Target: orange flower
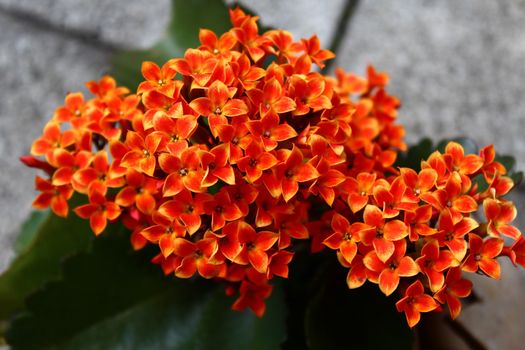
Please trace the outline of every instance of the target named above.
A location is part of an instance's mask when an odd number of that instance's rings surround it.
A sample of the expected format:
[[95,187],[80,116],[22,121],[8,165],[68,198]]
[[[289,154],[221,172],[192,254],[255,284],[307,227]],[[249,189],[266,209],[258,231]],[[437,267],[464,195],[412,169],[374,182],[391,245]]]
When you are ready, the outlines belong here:
[[195,148],[188,148],[181,153],[180,157],[166,153],[162,153],[159,157],[159,164],[161,169],[168,175],[166,176],[162,192],[164,197],[173,196],[179,193],[185,188],[193,192],[203,192],[202,183],[205,173],[201,165],[201,160],[199,154]]
[[463,175],[470,175],[476,173],[483,165],[483,160],[479,155],[470,154],[465,156],[463,147],[459,143],[453,142],[449,142],[445,149],[445,160],[447,161],[449,168],[453,170],[458,172]]
[[261,140],[266,151],[270,151],[276,148],[281,141],[285,141],[297,136],[297,132],[289,125],[285,123],[280,124],[279,117],[275,114],[267,114],[259,120],[250,120],[246,126],[253,136]]
[[308,162],[304,163],[303,153],[295,145],[292,150],[288,152],[285,152],[285,161],[277,166],[277,181],[280,182],[281,192],[286,202],[287,202],[294,196],[295,196],[299,189],[299,183],[310,181],[319,177],[319,174],[312,164]]
[[366,228],[362,223],[355,223],[351,225],[347,219],[338,213],[335,213],[332,219],[331,227],[334,233],[325,239],[323,243],[331,249],[338,250],[347,262],[351,264],[357,253],[357,244],[360,240],[359,236],[359,232]]
[[435,240],[431,240],[424,245],[421,252],[421,256],[416,261],[420,268],[421,272],[427,276],[430,288],[434,293],[443,286],[445,279],[443,273],[443,271],[455,264],[455,260],[454,256],[450,251],[444,250],[440,250],[438,242]]
[[495,279],[500,279],[500,265],[495,259],[502,251],[504,243],[502,239],[496,238],[490,238],[484,241],[478,235],[470,233],[469,236],[470,253],[466,258],[462,266],[462,270],[469,272],[478,272],[478,268],[487,275]]
[[494,237],[500,237],[502,234],[517,240],[522,236],[521,232],[515,227],[508,224],[516,218],[517,214],[516,208],[512,202],[500,201],[488,198],[484,200],[483,204],[485,215],[488,221],[487,233]]
[[461,303],[458,298],[465,298],[470,295],[473,283],[469,280],[461,278],[461,268],[453,268],[448,271],[444,286],[435,294],[434,298],[443,304],[447,304],[449,309],[450,315],[453,320],[457,318],[461,310]]
[[376,179],[376,174],[360,173],[355,179],[351,177],[347,179],[347,180],[343,186],[344,191],[348,193],[347,201],[350,208],[354,213],[359,211],[367,205],[369,200],[369,197],[372,193],[372,188]]
[[56,215],[63,217],[67,217],[68,213],[68,206],[67,202],[72,196],[74,192],[70,185],[55,186],[50,182],[38,176],[35,179],[35,189],[41,192],[36,198],[33,203],[34,208],[43,209],[50,207]]
[[207,215],[211,215],[211,226],[213,231],[216,231],[220,229],[225,225],[226,221],[234,221],[242,217],[242,213],[236,205],[232,203],[231,199],[227,191],[221,189],[215,196],[211,197],[207,200],[205,200],[204,205],[205,212]]
[[395,246],[394,242],[401,240],[408,235],[408,228],[402,221],[396,220],[386,221],[383,212],[376,206],[368,204],[365,208],[363,216],[365,224],[369,227],[361,231],[361,240],[366,245],[373,245],[375,251],[378,257],[382,262],[386,262],[395,253]]
[[118,218],[121,212],[121,210],[119,206],[113,202],[107,200],[103,194],[97,190],[94,190],[89,196],[89,203],[78,207],[74,209],[75,213],[80,217],[84,219],[90,218],[90,226],[95,235],[98,235],[103,232],[107,224],[107,220],[114,220]]
[[190,236],[199,230],[202,224],[201,215],[204,214],[204,205],[203,201],[209,197],[200,197],[194,198],[189,190],[183,189],[182,191],[173,197],[173,199],[165,202],[158,208],[158,212],[173,221],[179,221],[183,223]]
[[424,289],[422,284],[418,279],[408,287],[405,293],[405,296],[396,303],[396,307],[399,312],[404,312],[408,323],[409,327],[413,328],[420,320],[420,313],[433,311],[438,308],[439,304],[430,296],[424,293]]
[[387,296],[393,293],[397,288],[401,277],[409,277],[417,275],[419,272],[419,268],[412,258],[405,256],[406,250],[406,240],[395,241],[395,250],[390,258],[383,262],[379,257],[375,251],[371,251],[364,257],[363,262],[367,269],[379,274],[378,279],[379,286],[382,292]]
[[238,221],[236,224],[238,225],[237,238],[242,248],[233,260],[233,261],[242,265],[249,264],[260,273],[266,274],[268,270],[269,262],[268,250],[273,247],[279,238],[276,233],[269,231],[256,232],[255,229],[244,221]]
[[61,132],[59,123],[49,122],[44,128],[43,135],[32,143],[31,154],[36,156],[40,156],[44,155],[49,163],[53,163],[53,156],[54,150],[62,148],[62,150],[75,143],[76,139],[74,132],[72,130],[68,130],[63,133]]
[[248,108],[245,103],[245,102],[239,99],[231,99],[231,96],[236,90],[230,91],[226,85],[217,79],[208,89],[207,94],[208,97],[203,97],[195,99],[190,103],[191,108],[201,115],[207,117],[213,115],[231,117],[242,115],[248,113]]
[[172,79],[176,76],[176,71],[168,64],[164,64],[162,68],[153,62],[147,61],[142,63],[141,71],[143,76],[146,80],[139,85],[137,92],[139,94],[154,90],[155,90],[169,97],[173,96],[175,89],[175,85]]
[[180,278],[190,278],[198,271],[201,276],[208,279],[216,276],[220,271],[220,265],[212,263],[212,259],[218,249],[217,241],[211,235],[207,238],[202,239],[195,243],[189,241],[183,238],[178,237],[173,239],[173,250],[174,254],[181,258],[180,263],[175,269],[175,275]]
[[254,89],[247,92],[248,96],[254,105],[258,107],[262,116],[266,116],[270,114],[281,114],[295,110],[297,104],[290,97],[286,96],[285,90],[283,90],[282,84],[275,78],[269,79],[271,80],[266,81],[262,90]]
[[132,168],[140,172],[142,172],[150,176],[153,176],[157,163],[156,154],[163,146],[166,141],[161,133],[156,132],[149,134],[144,138],[136,132],[131,131],[127,133],[126,144],[130,149],[123,157],[121,163],[122,166]]
[[245,157],[241,158],[237,161],[237,165],[241,171],[246,173],[247,179],[252,183],[258,180],[262,175],[264,171],[269,169],[276,165],[278,162],[277,158],[271,153],[265,152],[259,142],[253,140],[246,149],[245,153]]

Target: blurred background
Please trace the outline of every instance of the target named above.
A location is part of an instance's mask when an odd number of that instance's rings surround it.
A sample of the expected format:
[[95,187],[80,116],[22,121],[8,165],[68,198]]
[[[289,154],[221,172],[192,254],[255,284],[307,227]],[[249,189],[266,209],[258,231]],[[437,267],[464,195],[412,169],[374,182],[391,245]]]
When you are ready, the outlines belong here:
[[[519,171],[525,169],[525,74],[525,0],[301,0],[242,0],[241,4],[249,8],[261,17],[262,25],[290,30],[297,39],[317,34],[325,48],[340,39],[335,65],[363,75],[368,62],[381,71],[387,71],[391,77],[390,91],[401,99],[400,122],[405,125],[409,144],[428,136],[436,140],[447,137],[468,136],[481,145],[494,143],[498,152],[515,155]],[[0,271],[4,269],[13,255],[11,245],[22,220],[28,215],[34,195],[33,186],[34,172],[21,167],[18,157],[27,153],[33,139],[39,135],[44,124],[69,91],[85,91],[83,82],[97,79],[110,71],[112,54],[124,50],[150,47],[161,38],[169,21],[171,0],[0,0],[0,151]],[[516,305],[525,292],[525,273],[505,265],[502,282],[497,283],[480,278],[480,298],[491,301],[481,307],[476,304],[467,308],[460,318],[461,322],[471,328],[472,335],[490,349],[522,349],[517,342],[521,335],[525,311],[523,303]],[[522,187],[514,196],[521,213],[525,213],[525,195]],[[525,215],[521,215],[518,227],[525,229]],[[492,302],[495,307],[487,309]]]

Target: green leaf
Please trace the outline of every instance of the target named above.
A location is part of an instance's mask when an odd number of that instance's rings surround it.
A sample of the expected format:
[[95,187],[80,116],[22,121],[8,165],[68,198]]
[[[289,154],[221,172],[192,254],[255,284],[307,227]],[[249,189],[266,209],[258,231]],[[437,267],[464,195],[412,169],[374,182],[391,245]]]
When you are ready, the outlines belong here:
[[505,155],[497,155],[495,160],[499,162],[510,172],[514,170],[515,169],[516,161],[514,157],[513,156]]
[[141,69],[142,62],[147,60],[155,62],[161,65],[171,58],[183,56],[186,49],[201,46],[198,37],[200,27],[213,30],[220,35],[231,27],[227,8],[222,1],[212,0],[185,0],[183,1],[172,1],[172,19],[164,38],[152,48],[147,50],[139,50],[123,52],[117,55],[113,59],[113,73],[119,83],[130,88],[133,92],[142,80]]
[[419,171],[421,165],[421,161],[427,158],[435,150],[432,141],[428,138],[424,138],[416,144],[409,147],[407,151],[399,154],[398,158],[396,162],[396,166],[401,167],[407,167]]
[[13,322],[7,334],[8,343],[15,349],[215,349],[277,349],[284,337],[285,310],[282,292],[276,287],[269,301],[265,316],[259,319],[249,311],[237,312],[230,310],[231,300],[225,297],[221,287],[213,282],[199,279],[195,281],[181,280],[163,276],[159,267],[149,263],[150,253],[132,253],[127,237],[113,235],[101,237],[94,242],[93,250],[67,260],[64,265],[63,279],[48,285],[28,300],[28,311]]
[[377,286],[368,284],[356,290],[349,290],[346,284],[345,271],[332,265],[318,291],[317,295],[312,298],[306,313],[305,322],[306,340],[310,350],[326,349],[411,349],[413,344],[413,334],[406,323],[403,314],[397,312],[392,297],[388,298],[382,294]]
[[41,227],[51,214],[47,209],[46,211],[33,211],[30,215],[28,219],[22,224],[20,232],[15,242],[14,249],[17,254],[19,254],[29,247],[37,235]]
[[[24,299],[49,280],[59,277],[60,273],[61,263],[64,258],[86,249],[89,245],[93,235],[88,222],[72,214],[66,219],[60,218],[54,215],[49,215],[45,218],[38,218],[43,221],[34,232],[23,231],[21,241],[18,245],[22,250],[7,270],[0,277],[0,320],[7,320],[14,311],[24,308]],[[80,197],[75,197],[72,201],[72,206],[76,205],[81,201]]]

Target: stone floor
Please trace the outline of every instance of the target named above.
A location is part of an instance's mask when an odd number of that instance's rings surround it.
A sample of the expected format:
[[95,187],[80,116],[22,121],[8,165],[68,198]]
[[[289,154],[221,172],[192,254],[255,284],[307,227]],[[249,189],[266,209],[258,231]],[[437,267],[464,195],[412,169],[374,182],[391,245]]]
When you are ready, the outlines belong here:
[[[525,0],[360,0],[347,28],[337,60],[338,66],[361,73],[369,62],[391,74],[392,92],[404,101],[400,119],[407,129],[407,139],[412,142],[424,136],[436,138],[469,135],[481,144],[494,143],[501,152],[517,155],[519,169],[525,169],[525,112]],[[28,214],[33,196],[33,176],[18,163],[17,158],[26,153],[32,140],[68,91],[82,90],[84,81],[96,79],[109,70],[109,59],[112,53],[121,49],[148,47],[160,38],[168,21],[170,1],[116,0],[0,0],[0,88],[3,93],[0,106],[0,271],[12,257],[11,243],[21,222]],[[520,299],[525,291],[525,272],[506,267],[502,284],[483,283],[482,295],[487,305],[468,307],[460,320],[490,349],[521,349],[519,342],[525,318],[525,305]],[[319,1],[305,0],[290,2],[275,0],[260,1],[244,0],[243,4],[251,8],[261,16],[264,25],[289,29],[297,38],[317,33],[326,47],[338,31],[336,25],[345,4],[344,0]],[[525,194],[521,192],[515,196],[524,210]],[[525,230],[525,220],[523,215],[519,224]]]

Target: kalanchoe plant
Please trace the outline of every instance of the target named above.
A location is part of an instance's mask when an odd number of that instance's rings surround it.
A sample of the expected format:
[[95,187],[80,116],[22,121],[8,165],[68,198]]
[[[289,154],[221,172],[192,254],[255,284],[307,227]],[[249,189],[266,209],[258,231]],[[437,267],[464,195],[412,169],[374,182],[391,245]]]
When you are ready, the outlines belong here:
[[403,127],[395,122],[400,101],[387,93],[388,76],[369,66],[365,78],[337,69],[333,78],[316,71],[336,55],[322,48],[316,35],[296,42],[286,30],[270,30],[259,35],[256,18],[238,9],[229,11],[233,28],[220,36],[205,28],[199,32],[201,47],[187,50],[182,58],[173,58],[161,66],[149,61],[142,64],[143,80],[135,95],[108,76],[86,85],[94,97],[88,100],[80,93],[70,93],[31,148],[31,156],[21,158],[26,165],[43,170],[45,177],[37,176],[35,208],[51,208],[55,214],[66,218],[70,211],[68,202],[75,192],[88,196],[89,203],[72,208],[75,214],[89,221],[92,231],[100,236],[111,223],[120,220],[131,233],[131,243],[137,251],[150,244],[159,248],[153,262],[160,265],[164,273],[187,279],[196,275],[224,283],[227,294],[236,297],[232,309],[249,309],[262,318],[274,279],[286,278],[299,241],[308,239],[311,254],[332,250],[347,271],[348,288],[358,288],[368,281],[376,284],[385,295],[398,294],[397,311],[404,312],[410,328],[420,321],[420,313],[438,310],[447,305],[453,319],[461,312],[461,299],[471,294],[472,284],[463,273],[480,273],[499,280],[500,274],[499,256],[525,266],[525,241],[520,231],[511,224],[517,214],[513,202],[502,198],[513,188],[513,182],[489,145],[476,154],[466,154],[460,143],[448,142],[443,152],[435,151],[415,169],[396,166],[398,153],[406,150]]

